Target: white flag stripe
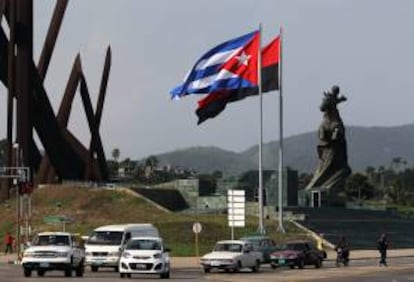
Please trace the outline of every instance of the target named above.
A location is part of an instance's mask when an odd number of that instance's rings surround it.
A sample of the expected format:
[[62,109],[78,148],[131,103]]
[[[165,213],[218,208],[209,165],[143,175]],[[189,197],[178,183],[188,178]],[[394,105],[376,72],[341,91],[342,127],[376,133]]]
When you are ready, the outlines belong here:
[[218,64],[222,64],[237,53],[243,47],[239,47],[239,48],[234,49],[223,52],[217,53],[201,61],[196,65],[195,70],[201,70],[206,68],[210,66],[213,66]]
[[205,88],[209,86],[216,81],[222,79],[228,79],[233,77],[237,77],[237,75],[226,70],[223,70],[216,74],[202,78],[203,79],[196,80],[191,83],[190,84],[188,88],[191,89],[201,89]]

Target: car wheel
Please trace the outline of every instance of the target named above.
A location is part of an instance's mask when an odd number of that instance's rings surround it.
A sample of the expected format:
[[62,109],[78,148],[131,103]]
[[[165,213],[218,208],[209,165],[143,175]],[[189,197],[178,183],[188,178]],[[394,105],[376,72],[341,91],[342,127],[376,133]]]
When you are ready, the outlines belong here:
[[260,268],[260,261],[258,260],[256,260],[255,266],[252,267],[252,272],[258,272]]
[[322,265],[322,259],[320,258],[318,258],[315,263],[315,268],[320,268]]
[[73,264],[73,258],[71,258],[71,260],[70,264],[66,265],[66,269],[65,267],[64,272],[65,277],[70,277],[72,276]]
[[304,267],[304,260],[303,259],[299,259],[298,263],[298,267],[299,269],[303,269]]
[[170,278],[170,272],[168,271],[169,272],[161,273],[160,275],[161,280],[162,279],[166,279]]
[[40,269],[37,271],[37,275],[40,277],[43,277],[45,274],[45,270]]
[[96,266],[91,266],[91,271],[93,272],[97,272],[98,271],[98,267]]
[[124,278],[125,276],[125,274],[124,273],[120,273],[120,278]]
[[76,270],[76,276],[78,277],[82,277],[84,273],[84,265],[82,260],[77,267]]
[[131,278],[131,273],[127,273],[126,276],[127,278]]
[[72,268],[73,267],[69,266],[64,270],[64,273],[65,277],[71,277],[72,275]]
[[270,265],[272,269],[276,269],[278,266],[276,264],[272,264]]
[[294,269],[295,267],[295,265],[290,265],[290,267],[289,265],[290,269]]
[[26,277],[30,277],[32,273],[32,270],[27,268],[24,268],[24,276]]
[[238,261],[235,268],[234,267],[234,272],[239,272],[242,267],[242,265],[240,261]]
[[210,273],[211,269],[206,267],[204,269],[205,274],[206,273]]
[[117,265],[115,268],[114,266],[114,271],[117,272],[119,272],[119,267]]

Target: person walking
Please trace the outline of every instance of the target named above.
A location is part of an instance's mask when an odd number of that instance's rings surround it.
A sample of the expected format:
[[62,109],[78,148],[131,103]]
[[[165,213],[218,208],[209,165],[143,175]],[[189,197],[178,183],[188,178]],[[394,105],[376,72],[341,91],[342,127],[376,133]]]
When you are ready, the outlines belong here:
[[12,235],[11,235],[9,231],[7,231],[5,235],[4,242],[6,247],[5,248],[5,254],[9,253],[13,253],[13,243],[14,239]]
[[380,258],[379,265],[382,266],[387,266],[386,257],[387,257],[388,241],[385,234],[382,234],[378,240],[377,243],[377,247],[380,253]]

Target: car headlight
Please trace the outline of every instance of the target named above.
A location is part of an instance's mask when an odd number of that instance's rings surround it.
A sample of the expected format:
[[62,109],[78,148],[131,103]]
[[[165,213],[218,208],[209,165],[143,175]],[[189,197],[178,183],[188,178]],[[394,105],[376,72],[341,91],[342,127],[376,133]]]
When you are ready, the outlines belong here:
[[128,252],[123,252],[122,257],[126,258],[130,258],[131,256],[132,255]]
[[68,256],[68,252],[57,252],[57,257],[67,257]]
[[156,253],[155,255],[154,253],[154,258],[158,259],[162,257],[162,254],[160,253]]
[[34,252],[24,252],[23,257],[28,257],[26,258],[30,257],[34,257]]

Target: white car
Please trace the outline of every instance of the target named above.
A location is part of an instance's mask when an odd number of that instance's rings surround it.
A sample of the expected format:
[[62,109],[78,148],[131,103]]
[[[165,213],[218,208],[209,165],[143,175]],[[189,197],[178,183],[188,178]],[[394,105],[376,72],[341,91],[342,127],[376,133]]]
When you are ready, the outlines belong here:
[[23,254],[22,264],[25,277],[30,277],[33,271],[37,271],[38,276],[43,277],[46,271],[57,270],[63,270],[66,277],[72,276],[72,271],[75,270],[78,277],[83,276],[84,270],[84,264],[85,254],[83,244],[81,238],[76,235],[64,232],[44,232],[36,235],[29,248],[26,249]]
[[147,223],[133,223],[131,224],[107,225],[96,228],[88,237],[85,244],[85,252],[86,254],[85,265],[90,266],[92,272],[97,272],[99,268],[113,268],[117,273],[120,259],[120,250],[123,249],[131,237],[142,237],[146,236],[151,237],[159,237],[158,229],[154,225]]
[[132,237],[126,245],[122,253],[119,263],[119,270],[121,278],[127,277],[130,278],[132,274],[156,274],[160,275],[160,278],[170,278],[170,264],[169,249],[165,247],[162,239],[158,237]]
[[206,273],[210,272],[211,269],[223,269],[227,271],[234,270],[232,271],[236,272],[243,268],[251,268],[252,272],[257,272],[260,268],[260,264],[262,260],[262,253],[253,250],[253,246],[250,242],[239,240],[225,240],[217,242],[212,252],[205,255],[200,259],[200,263]]

